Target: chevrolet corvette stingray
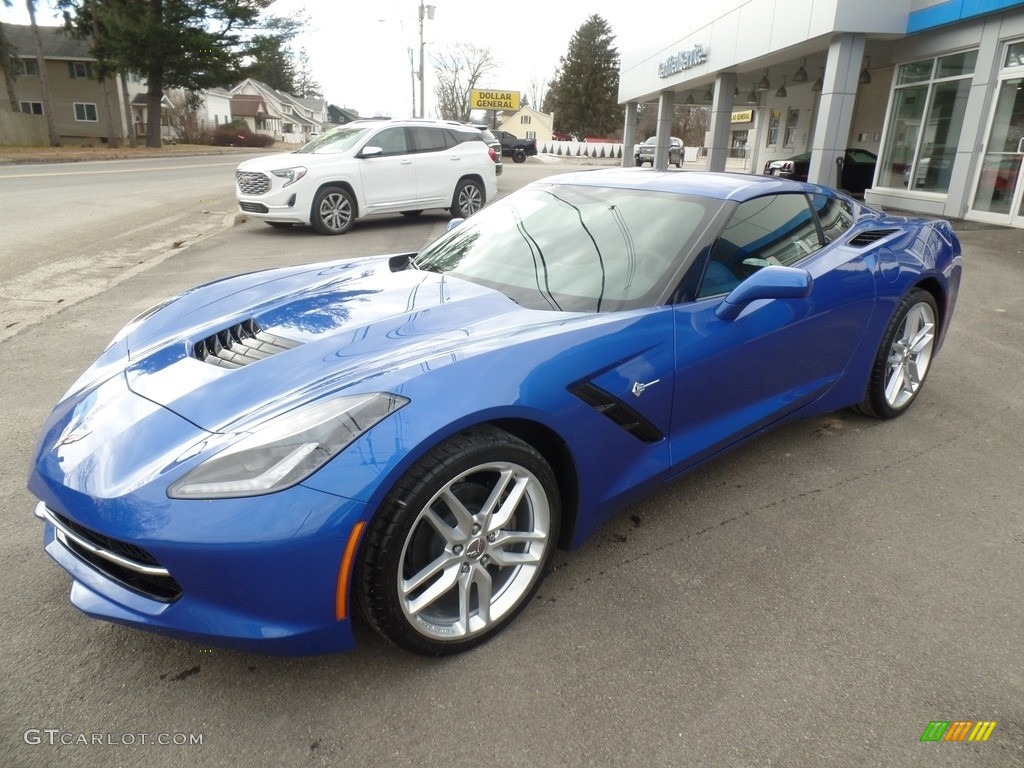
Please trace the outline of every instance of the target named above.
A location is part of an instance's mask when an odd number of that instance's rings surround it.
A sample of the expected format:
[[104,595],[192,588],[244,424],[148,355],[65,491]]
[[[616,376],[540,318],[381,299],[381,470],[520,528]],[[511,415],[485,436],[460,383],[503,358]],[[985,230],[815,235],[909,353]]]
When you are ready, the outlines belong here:
[[576,548],[620,507],[760,432],[789,420],[849,407],[885,420],[903,414],[915,400],[950,325],[962,270],[960,245],[948,222],[889,217],[829,188],[765,176],[604,168],[547,178],[489,205],[418,252],[281,268],[219,280],[162,303],[130,322],[57,404],[43,427],[29,479],[44,526],[44,549],[72,576],[71,601],[90,616],[209,644],[276,653],[320,653],[351,649],[355,612],[394,644],[418,654],[442,655],[470,649],[501,631],[531,600],[557,548]]

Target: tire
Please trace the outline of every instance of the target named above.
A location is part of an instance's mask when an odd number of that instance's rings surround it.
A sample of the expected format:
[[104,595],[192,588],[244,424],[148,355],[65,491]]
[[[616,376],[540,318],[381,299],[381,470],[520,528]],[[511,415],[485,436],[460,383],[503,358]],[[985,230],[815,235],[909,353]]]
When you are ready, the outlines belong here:
[[560,511],[555,475],[544,459],[530,445],[496,428],[481,425],[452,437],[425,454],[391,490],[370,524],[357,566],[357,598],[363,614],[378,632],[399,647],[421,655],[442,656],[469,650],[496,635],[530,602],[549,567],[558,536]]
[[468,217],[484,206],[486,199],[485,190],[478,181],[471,179],[463,179],[458,184],[454,194],[450,211],[453,217],[459,217],[464,218]]
[[414,218],[417,217],[423,213],[422,209],[418,210],[402,211],[401,214],[406,217]]
[[285,222],[278,222],[268,221],[267,224],[272,227],[278,229],[284,229],[291,228],[292,224]]
[[903,298],[888,325],[874,362],[865,399],[856,409],[862,414],[884,419],[892,419],[904,413],[920,393],[929,369],[933,353],[939,313],[935,298],[925,290],[914,288]]
[[317,193],[312,206],[311,215],[311,224],[318,233],[326,235],[338,235],[343,234],[351,229],[356,217],[356,206],[352,196],[345,188],[333,186],[326,186]]
[[514,162],[518,164],[526,161],[527,157],[525,150],[521,149],[514,149],[512,153],[512,158]]

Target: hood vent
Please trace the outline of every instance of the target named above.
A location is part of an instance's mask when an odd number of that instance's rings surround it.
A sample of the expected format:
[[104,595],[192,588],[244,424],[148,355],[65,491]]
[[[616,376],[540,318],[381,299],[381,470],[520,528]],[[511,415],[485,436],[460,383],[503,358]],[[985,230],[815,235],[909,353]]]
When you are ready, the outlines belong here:
[[659,429],[630,406],[606,391],[589,382],[582,382],[568,388],[571,393],[644,443],[654,443],[660,441],[664,436]]
[[238,368],[298,346],[301,343],[265,332],[254,319],[248,319],[194,343],[192,352],[195,358],[203,362],[227,368]]
[[896,232],[896,229],[880,229],[876,230],[869,230],[862,232],[849,240],[848,245],[855,247],[864,247],[872,244]]

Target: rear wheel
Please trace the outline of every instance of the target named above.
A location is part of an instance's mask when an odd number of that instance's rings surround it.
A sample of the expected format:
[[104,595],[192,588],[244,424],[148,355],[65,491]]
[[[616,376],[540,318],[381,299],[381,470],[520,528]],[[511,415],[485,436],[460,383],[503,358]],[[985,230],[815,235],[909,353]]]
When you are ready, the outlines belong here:
[[525,150],[521,149],[514,149],[512,154],[512,158],[515,163],[522,163],[526,161],[527,157]]
[[328,235],[337,235],[345,233],[352,227],[356,214],[355,203],[350,193],[342,187],[328,186],[320,190],[314,200],[311,212],[311,223],[314,229],[321,234]]
[[856,408],[862,413],[884,419],[895,418],[906,411],[920,392],[930,367],[936,337],[938,312],[936,301],[927,291],[915,287],[901,302],[891,320],[875,359],[865,400]]
[[530,601],[550,564],[558,533],[560,514],[556,478],[546,461],[528,444],[494,427],[473,428],[438,445],[417,462],[388,495],[371,523],[358,567],[358,600],[369,622],[385,637],[406,650],[425,655],[440,656],[467,650],[488,640],[506,626]]
[[471,179],[462,179],[456,188],[450,210],[453,216],[464,218],[468,217],[484,206],[485,202],[485,191],[478,181]]

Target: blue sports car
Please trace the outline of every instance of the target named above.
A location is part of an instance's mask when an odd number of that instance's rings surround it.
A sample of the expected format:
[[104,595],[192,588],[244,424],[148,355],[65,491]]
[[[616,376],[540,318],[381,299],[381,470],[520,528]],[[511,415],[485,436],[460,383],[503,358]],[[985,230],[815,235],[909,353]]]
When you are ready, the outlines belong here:
[[467,650],[495,635],[529,603],[557,549],[577,547],[621,506],[746,439],[787,420],[847,407],[882,418],[897,417],[913,403],[950,324],[961,275],[960,244],[947,222],[888,217],[828,188],[763,176],[606,168],[548,178],[492,204],[417,253],[283,268],[225,279],[186,292],[132,320],[58,403],[44,426],[29,480],[48,553],[72,575],[71,601],[92,616],[211,644],[278,653],[318,653],[350,649],[354,612],[402,649],[433,656]]

